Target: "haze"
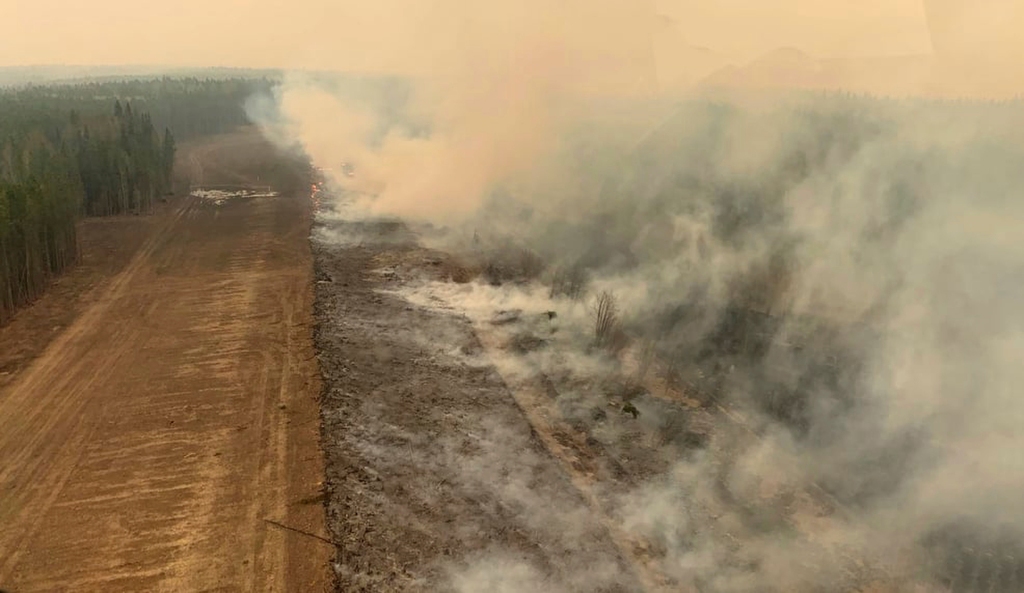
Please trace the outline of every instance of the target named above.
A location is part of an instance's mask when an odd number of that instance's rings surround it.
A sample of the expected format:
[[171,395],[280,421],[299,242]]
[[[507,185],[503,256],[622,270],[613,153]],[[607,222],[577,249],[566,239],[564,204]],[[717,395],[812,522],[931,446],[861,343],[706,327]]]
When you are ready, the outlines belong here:
[[[114,64],[157,64],[169,66],[232,66],[430,73],[452,53],[475,51],[481,41],[503,31],[516,32],[510,41],[518,49],[532,46],[524,31],[565,39],[582,32],[591,41],[587,54],[596,64],[629,44],[651,62],[650,69],[663,85],[690,84],[728,65],[741,66],[780,47],[794,48],[816,59],[927,56],[936,48],[948,58],[969,58],[971,71],[987,70],[985,90],[1005,93],[1023,46],[1011,33],[1022,18],[1021,9],[1009,0],[987,0],[966,4],[949,0],[929,0],[930,18],[921,0],[786,0],[768,3],[748,0],[703,1],[655,0],[644,2],[565,2],[558,4],[492,2],[482,5],[464,0],[354,2],[255,0],[188,1],[140,6],[123,0],[106,0],[86,4],[47,0],[24,2],[6,0],[0,25],[0,66],[47,64],[109,65]],[[816,81],[812,86],[864,86],[845,72]],[[935,77],[929,65],[911,64],[915,77]],[[886,82],[871,81],[868,91],[887,92]],[[940,38],[933,45],[932,32]]]
[[1024,365],[1024,198],[1023,0],[187,0],[159,5],[122,1],[0,0],[0,112],[0,418],[0,590],[327,590],[313,581],[333,578],[337,590],[486,592],[901,592],[1018,593],[1024,589]]
[[[5,47],[0,60],[5,65],[36,63],[110,64],[123,62],[268,67],[292,66],[320,50],[348,46],[352,67],[373,63],[362,55],[390,49],[419,22],[416,12],[433,13],[444,3],[443,20],[451,17],[450,10],[466,3],[387,1],[370,3],[347,0],[340,2],[308,0],[300,2],[224,0],[213,2],[186,0],[175,4],[140,6],[123,0],[106,0],[85,5],[52,0],[28,3],[8,1],[0,31]],[[681,33],[695,44],[738,56],[748,56],[789,44],[819,55],[926,53],[930,48],[923,12],[917,0],[828,1],[790,0],[769,3],[734,0],[722,2],[695,2],[660,0],[643,9],[671,17]]]

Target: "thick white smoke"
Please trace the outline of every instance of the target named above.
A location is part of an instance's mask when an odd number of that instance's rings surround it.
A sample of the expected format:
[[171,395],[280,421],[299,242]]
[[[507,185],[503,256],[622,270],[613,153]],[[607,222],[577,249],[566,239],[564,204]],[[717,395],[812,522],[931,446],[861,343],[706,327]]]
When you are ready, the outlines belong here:
[[[767,98],[749,93],[669,100],[652,91],[644,21],[627,2],[576,5],[574,16],[529,2],[492,11],[458,6],[458,43],[426,48],[416,76],[398,80],[289,78],[270,103],[253,102],[252,112],[279,141],[299,145],[368,211],[453,226],[453,235],[527,246],[554,266],[587,268],[593,293],[606,289],[617,296],[627,334],[655,344],[659,358],[674,366],[695,391],[709,391],[742,413],[757,439],[745,440],[717,430],[708,451],[676,459],[665,449],[670,469],[618,497],[615,519],[622,528],[658,545],[661,572],[710,591],[833,590],[850,581],[851,557],[903,587],[957,572],[943,565],[961,546],[1012,557],[1024,540],[1024,430],[1024,405],[1019,398],[1024,354],[1024,240],[1022,104],[878,100],[834,94]],[[511,574],[523,582],[540,581],[534,569],[498,555],[471,564],[454,578],[463,590]],[[447,294],[446,299],[478,310],[507,308],[508,290]],[[560,344],[581,354],[543,363],[593,376],[582,341]],[[534,286],[512,299],[540,311],[560,307]],[[823,492],[834,508],[817,513],[806,492]],[[566,323],[584,323],[587,316],[565,312]]]

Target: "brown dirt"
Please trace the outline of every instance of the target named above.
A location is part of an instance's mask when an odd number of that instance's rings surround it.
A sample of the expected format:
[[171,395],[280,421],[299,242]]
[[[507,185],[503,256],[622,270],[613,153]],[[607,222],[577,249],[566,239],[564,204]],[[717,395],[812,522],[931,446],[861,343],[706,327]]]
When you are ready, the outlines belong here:
[[[7,361],[9,375],[0,387],[0,460],[0,588],[12,591],[321,591],[326,587],[327,562],[333,546],[296,530],[323,537],[322,462],[318,448],[317,375],[311,337],[312,271],[307,235],[310,221],[309,196],[294,190],[302,185],[302,173],[285,165],[251,130],[183,149],[183,157],[202,168],[202,183],[260,182],[281,187],[282,197],[229,201],[219,206],[190,197],[176,197],[153,216],[87,222],[84,230],[85,263],[0,333],[0,360]],[[270,180],[257,172],[270,170]]]
[[33,361],[60,332],[67,328],[95,299],[94,291],[122,269],[152,233],[156,223],[166,217],[173,205],[160,203],[152,216],[126,216],[87,219],[80,222],[78,230],[83,257],[80,263],[68,273],[56,279],[43,296],[22,310],[7,324],[0,328],[0,389],[4,388],[16,375]]

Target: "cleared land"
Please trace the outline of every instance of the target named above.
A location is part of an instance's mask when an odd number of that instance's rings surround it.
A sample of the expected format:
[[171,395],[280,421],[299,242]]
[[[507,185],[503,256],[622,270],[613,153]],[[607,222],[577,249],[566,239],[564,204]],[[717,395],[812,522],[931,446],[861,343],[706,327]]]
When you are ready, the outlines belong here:
[[318,445],[317,372],[312,343],[312,267],[308,240],[310,207],[301,172],[284,162],[253,132],[243,132],[181,150],[192,183],[275,185],[282,195],[217,203],[183,195],[173,198],[151,217],[86,222],[85,264],[0,332],[0,360],[6,361],[0,389],[0,461],[0,588],[15,591],[319,591],[325,589],[332,545],[291,529],[322,535],[321,458]]

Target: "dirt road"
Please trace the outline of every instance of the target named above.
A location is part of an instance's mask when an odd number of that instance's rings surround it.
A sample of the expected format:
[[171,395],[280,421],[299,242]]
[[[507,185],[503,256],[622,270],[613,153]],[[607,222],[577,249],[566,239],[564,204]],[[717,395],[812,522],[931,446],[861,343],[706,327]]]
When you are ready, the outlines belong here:
[[[317,375],[311,337],[311,259],[307,238],[310,217],[308,196],[285,194],[280,197],[233,200],[218,204],[190,197],[178,197],[127,266],[95,291],[95,300],[0,392],[0,588],[15,593],[43,591],[322,591],[326,586],[326,567],[333,546],[290,529],[323,534],[322,465],[318,444]],[[242,135],[204,147],[201,155],[228,171],[242,147],[260,143],[256,136]]]

